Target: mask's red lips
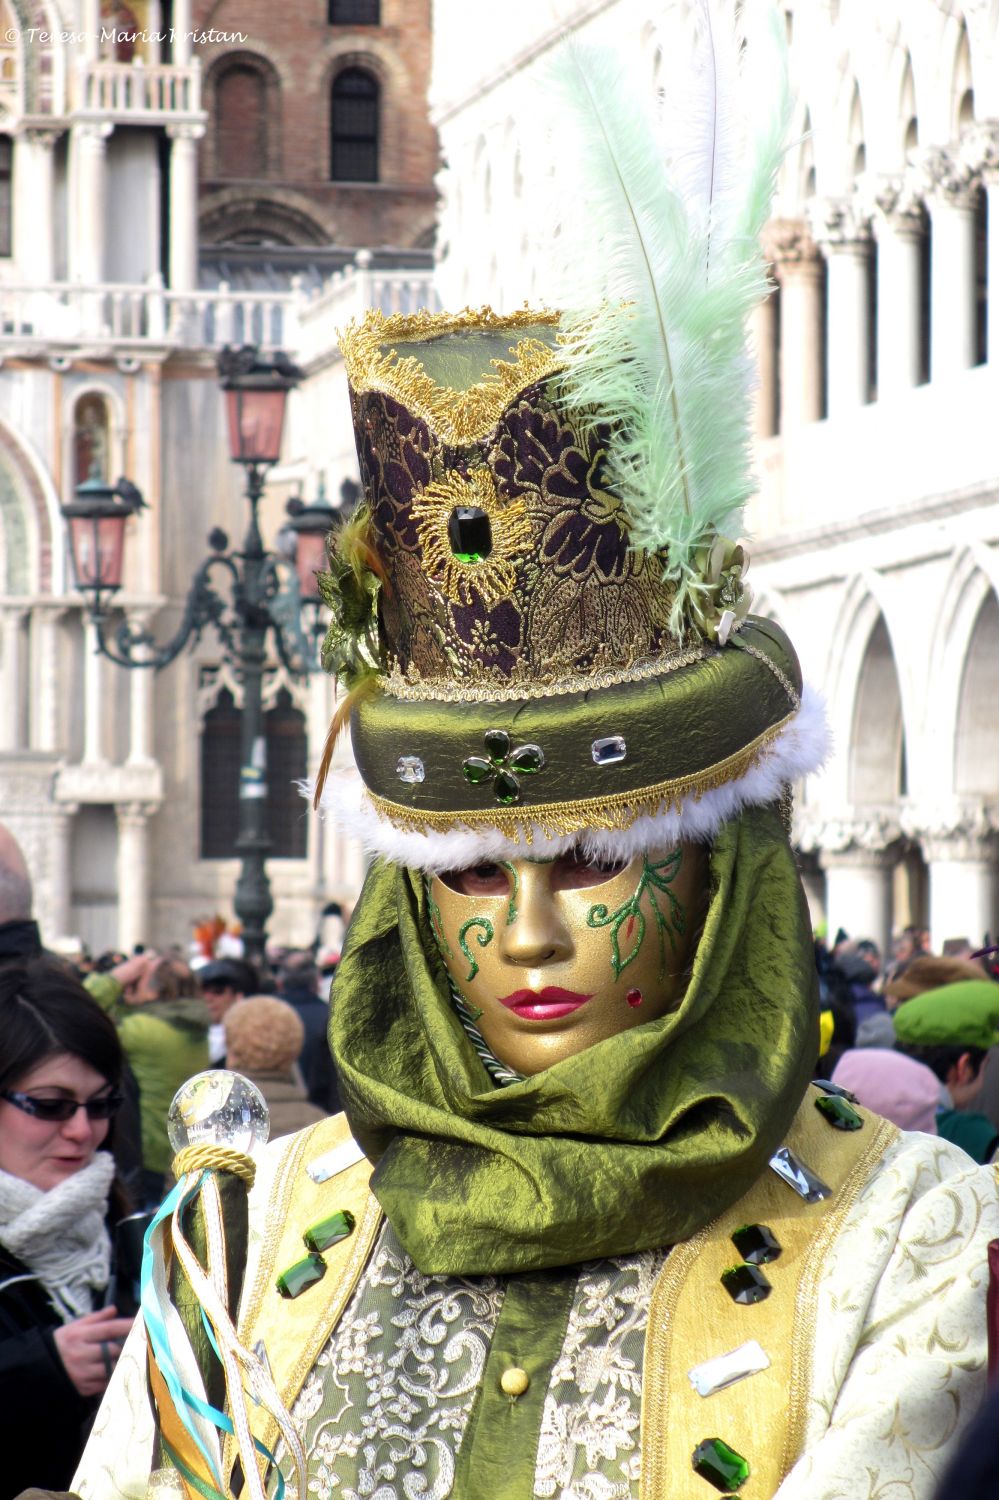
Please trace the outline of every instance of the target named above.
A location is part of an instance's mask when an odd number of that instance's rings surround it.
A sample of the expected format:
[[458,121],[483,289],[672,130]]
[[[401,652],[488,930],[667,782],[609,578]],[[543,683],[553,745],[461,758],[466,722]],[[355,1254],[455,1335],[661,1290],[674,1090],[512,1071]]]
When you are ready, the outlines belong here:
[[523,1019],[542,1021],[557,1019],[572,1013],[586,1003],[592,996],[554,986],[545,988],[539,992],[522,989],[500,999],[500,1003]]

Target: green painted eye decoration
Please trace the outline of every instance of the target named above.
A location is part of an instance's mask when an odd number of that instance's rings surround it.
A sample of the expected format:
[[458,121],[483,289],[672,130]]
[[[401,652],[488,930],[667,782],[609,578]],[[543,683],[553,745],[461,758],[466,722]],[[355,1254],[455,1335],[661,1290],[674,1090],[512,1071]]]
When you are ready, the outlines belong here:
[[492,922],[486,917],[473,917],[466,921],[459,930],[458,941],[462,952],[470,965],[469,972],[466,976],[465,982],[471,982],[478,972],[479,966],[466,941],[466,934],[477,928],[482,930],[477,933],[475,940],[480,948],[486,947],[494,939],[494,928]]
[[462,762],[462,774],[471,785],[479,785],[491,779],[494,799],[502,805],[509,806],[519,801],[521,796],[520,776],[535,774],[543,770],[545,765],[545,756],[540,746],[529,742],[514,747],[510,736],[505,730],[487,730],[483,737],[486,756],[472,755]]
[[[641,903],[646,890],[649,895],[649,905],[655,922],[660,954],[659,978],[666,978],[666,939],[672,952],[676,951],[676,934],[683,935],[686,927],[685,911],[671,888],[671,883],[678,873],[682,863],[682,849],[676,848],[665,860],[652,864],[644,858],[642,876],[633,894],[612,913],[602,904],[593,906],[587,916],[587,925],[592,929],[609,927],[611,935],[611,966],[616,980],[624,970],[637,957],[645,937],[647,924]],[[669,911],[668,919],[661,909],[657,896],[665,896]],[[621,949],[622,929],[625,942],[632,945],[623,957]]]

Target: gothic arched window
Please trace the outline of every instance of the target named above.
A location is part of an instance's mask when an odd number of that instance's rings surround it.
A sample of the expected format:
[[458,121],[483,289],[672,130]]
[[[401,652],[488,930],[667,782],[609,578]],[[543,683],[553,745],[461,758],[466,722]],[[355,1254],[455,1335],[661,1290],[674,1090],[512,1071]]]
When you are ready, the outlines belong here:
[[[242,713],[228,688],[222,688],[213,707],[204,716],[201,743],[201,857],[205,859],[235,858],[239,823]],[[264,714],[267,755],[267,830],[272,843],[271,857],[302,859],[307,855],[307,805],[299,794],[297,783],[305,778],[307,763],[307,737],[304,713],[294,707],[289,691],[281,689],[272,708]]]
[[330,24],[380,26],[380,0],[329,0],[329,8],[328,15]]
[[109,461],[110,427],[107,402],[101,395],[92,394],[83,396],[77,403],[74,410],[74,486],[82,483],[93,474],[105,481],[109,480]]
[[10,136],[0,134],[0,257],[9,257],[12,253],[12,220],[13,210],[12,187],[12,142]]
[[227,69],[217,80],[215,90],[215,119],[217,172],[220,177],[251,178],[266,176],[267,171],[267,131],[266,82],[258,70],[245,64],[238,64]]
[[362,68],[352,67],[341,71],[333,82],[331,94],[331,180],[338,181],[373,182],[378,180],[379,115],[379,84],[371,73]]

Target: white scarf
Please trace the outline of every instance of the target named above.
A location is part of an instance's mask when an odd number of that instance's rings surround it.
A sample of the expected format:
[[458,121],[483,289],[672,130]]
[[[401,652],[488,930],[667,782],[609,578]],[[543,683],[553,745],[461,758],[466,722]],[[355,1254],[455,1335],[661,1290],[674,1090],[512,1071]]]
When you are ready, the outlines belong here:
[[111,1245],[105,1222],[109,1192],[115,1169],[114,1157],[107,1151],[97,1151],[92,1162],[47,1192],[0,1169],[0,1243],[38,1276],[64,1323],[90,1312],[94,1307],[94,1293],[104,1291],[110,1276]]

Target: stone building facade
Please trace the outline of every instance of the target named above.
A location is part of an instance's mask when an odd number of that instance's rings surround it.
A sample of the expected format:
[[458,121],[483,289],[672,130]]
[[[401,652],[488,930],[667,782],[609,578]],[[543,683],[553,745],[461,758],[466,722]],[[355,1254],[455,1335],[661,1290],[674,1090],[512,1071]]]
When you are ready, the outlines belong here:
[[[754,329],[761,378],[757,410],[759,492],[747,516],[758,610],[785,625],[799,649],[806,675],[826,693],[835,739],[832,760],[798,800],[796,834],[815,918],[882,942],[908,921],[928,925],[933,939],[999,937],[999,460],[993,434],[999,386],[999,5],[989,0],[784,0],[796,116],[766,248],[776,286]],[[544,59],[558,32],[552,11],[517,0],[486,16],[455,0],[437,0],[432,101],[443,153],[439,286],[446,306],[488,300],[502,309],[545,296],[545,248],[532,237],[532,205],[554,165],[542,163],[526,123]],[[562,23],[599,37],[630,26],[645,42],[652,88],[663,53],[688,22],[684,0],[565,0],[554,10]]]
[[[230,918],[235,877],[231,800],[238,773],[239,681],[211,633],[161,673],[123,670],[95,653],[95,634],[69,577],[62,506],[92,470],[112,481],[125,474],[148,504],[129,524],[125,581],[115,615],[167,640],[181,619],[186,591],[215,525],[238,544],[247,523],[239,471],[229,461],[215,361],[222,344],[247,341],[287,349],[308,379],[289,404],[282,464],[270,474],[262,518],[265,541],[278,539],[289,495],[313,496],[321,479],[333,499],[357,468],[334,329],[370,302],[407,311],[433,299],[425,244],[433,223],[435,146],[425,107],[429,3],[382,0],[374,26],[333,19],[333,2],[287,8],[181,0],[0,0],[0,674],[0,817],[24,844],[35,880],[37,912],[48,940],[75,934],[95,948],[188,941],[194,923],[218,912]],[[278,856],[269,864],[276,905],[271,931],[281,941],[311,942],[324,903],[354,898],[363,871],[359,853],[336,842],[295,796],[290,777],[316,767],[333,705],[333,685],[321,675],[293,682],[275,659],[267,673],[268,738],[283,768]],[[329,100],[346,62],[377,82],[376,109],[363,114],[366,180],[330,180],[330,162],[314,144],[330,140]],[[204,277],[204,240],[242,235],[243,265],[269,240],[313,248],[321,274],[291,278],[262,265],[251,290]],[[259,183],[259,117],[244,110],[222,118],[228,164],[245,176],[219,174],[219,84],[232,57],[244,80],[276,74]]]
[[194,0],[195,22],[226,34],[247,33],[247,43],[209,42],[202,48],[203,100],[209,123],[200,147],[199,219],[204,243],[430,247],[434,241],[437,146],[426,108],[431,55],[430,0],[310,0],[305,4],[278,7],[264,0]]

